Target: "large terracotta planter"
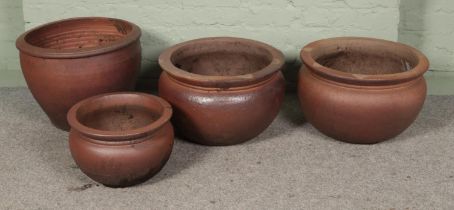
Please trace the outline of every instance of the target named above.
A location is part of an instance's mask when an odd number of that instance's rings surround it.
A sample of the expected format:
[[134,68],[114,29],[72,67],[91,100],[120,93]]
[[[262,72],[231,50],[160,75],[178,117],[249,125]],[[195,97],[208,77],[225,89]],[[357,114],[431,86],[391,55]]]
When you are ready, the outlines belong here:
[[284,94],[284,80],[281,72],[284,62],[283,54],[278,50],[266,44],[248,39],[222,37],[193,40],[176,45],[164,51],[159,58],[159,64],[163,70],[159,82],[159,95],[168,101],[173,106],[174,112],[173,123],[179,133],[185,138],[196,143],[208,145],[229,145],[241,143],[255,137],[268,127],[276,116],[283,100]]
[[301,50],[301,58],[304,63],[299,75],[299,85],[298,90],[301,106],[307,120],[315,127],[323,133],[336,139],[348,142],[369,144],[378,142],[392,138],[404,131],[415,119],[423,106],[426,94],[426,83],[422,75],[427,71],[429,64],[427,58],[419,51],[411,47],[396,42],[367,38],[344,37],[346,38],[334,38],[317,41],[309,44]]
[[133,185],[147,180],[160,171],[167,161],[171,153],[174,139],[172,126],[169,121],[172,114],[172,110],[170,104],[158,97],[146,94],[136,93],[115,93],[91,97],[80,102],[73,106],[68,113],[68,121],[71,126],[69,141],[70,151],[76,163],[85,174],[94,180],[108,186],[115,187],[121,187]]
[[139,39],[141,33],[139,27],[129,22],[123,20],[107,18],[88,17],[63,20],[43,25],[26,32],[17,39],[16,45],[20,52],[20,60],[23,74],[30,90],[35,98],[56,127],[67,130],[69,128],[66,118],[67,112],[72,105],[85,98],[102,93],[129,90],[133,88],[140,69],[141,55],[141,48]]

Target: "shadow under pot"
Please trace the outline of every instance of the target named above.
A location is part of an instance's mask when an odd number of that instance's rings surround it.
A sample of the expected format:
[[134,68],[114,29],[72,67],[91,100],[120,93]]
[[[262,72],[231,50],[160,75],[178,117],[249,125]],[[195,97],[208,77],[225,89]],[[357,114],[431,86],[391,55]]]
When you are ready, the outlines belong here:
[[170,104],[158,97],[146,94],[122,92],[102,95],[91,97],[80,102],[73,106],[68,113],[68,121],[71,126],[69,141],[70,150],[73,158],[83,173],[92,179],[109,187],[122,187],[129,186],[146,181],[160,171],[170,157],[174,141],[173,127],[170,122],[172,111]]
[[28,86],[34,97],[56,127],[65,130],[69,129],[66,117],[67,111],[77,102],[88,97],[104,93],[131,90],[134,86],[140,69],[141,55],[140,36],[141,32],[138,26],[129,22],[117,19],[96,17],[85,17],[79,18],[67,19],[49,23],[30,30],[21,35],[16,41],[16,45],[20,52],[20,60],[22,71]]
[[316,128],[323,133],[333,138],[350,143],[369,144],[380,142],[396,136],[405,130],[415,120],[423,105],[426,95],[426,84],[423,74],[427,71],[429,63],[426,57],[419,51],[409,46],[394,42],[369,38],[344,37],[321,40],[309,44],[301,50],[301,58],[305,65],[300,69],[298,93],[301,106],[307,120]]
[[194,40],[178,44],[164,51],[159,58],[159,63],[163,71],[159,80],[159,95],[168,101],[172,105],[174,112],[172,121],[179,135],[193,142],[206,145],[231,145],[241,143],[256,137],[269,126],[278,113],[284,97],[284,79],[281,72],[284,62],[283,53],[269,45],[248,39],[225,37],[215,37]]

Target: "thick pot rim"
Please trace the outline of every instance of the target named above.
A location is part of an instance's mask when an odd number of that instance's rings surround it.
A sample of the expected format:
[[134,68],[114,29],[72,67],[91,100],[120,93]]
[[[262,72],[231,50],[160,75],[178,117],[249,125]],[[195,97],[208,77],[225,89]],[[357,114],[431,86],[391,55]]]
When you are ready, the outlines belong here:
[[[75,17],[51,22],[35,27],[25,32],[17,38],[16,43],[16,47],[22,52],[28,54],[32,56],[44,58],[74,58],[87,57],[106,53],[111,52],[116,50],[127,46],[133,43],[139,39],[141,35],[141,29],[135,24],[125,20],[115,18],[103,17]],[[125,35],[125,37],[117,41],[110,43],[107,45],[83,48],[65,49],[59,49],[45,48],[39,47],[29,43],[26,39],[29,34],[41,29],[48,27],[52,27],[57,26],[60,24],[68,23],[76,21],[100,21],[98,20],[113,21],[118,21],[131,26],[131,31]]]
[[[140,141],[142,137],[146,137],[159,129],[167,123],[168,123],[172,115],[172,107],[168,102],[161,98],[150,94],[133,92],[116,92],[112,93],[108,93],[94,96],[85,99],[81,101],[76,104],[68,111],[67,118],[68,122],[72,129],[74,129],[82,134],[94,139],[97,142],[101,142],[104,144],[120,144],[125,142],[129,142],[138,140]],[[116,97],[129,96],[138,96],[147,100],[157,101],[163,109],[162,113],[159,118],[149,124],[145,126],[134,129],[123,131],[111,131],[101,130],[89,127],[84,125],[78,120],[77,115],[78,110],[83,106],[93,101],[108,97]],[[146,107],[140,103],[136,103],[137,106]]]
[[[306,67],[316,74],[328,79],[344,83],[358,85],[381,85],[396,84],[410,81],[422,76],[427,71],[429,66],[429,62],[426,56],[418,50],[410,46],[401,43],[380,39],[364,37],[334,37],[336,38],[331,38],[319,40],[312,42],[303,47],[300,52],[300,57]],[[340,43],[353,42],[367,42],[367,43],[384,45],[393,48],[397,48],[409,51],[417,58],[417,64],[411,69],[403,72],[387,74],[360,74],[344,72],[324,66],[317,62],[314,58],[313,51],[317,49],[331,45],[335,45],[340,42]]]
[[[283,53],[275,47],[259,41],[249,39],[234,37],[206,37],[187,41],[177,44],[167,49],[160,54],[158,62],[162,70],[168,73],[172,77],[182,82],[198,86],[206,87],[223,88],[228,87],[243,86],[256,83],[257,82],[265,80],[283,68],[285,61]],[[188,45],[205,44],[209,44],[215,42],[237,42],[266,50],[271,56],[271,62],[263,68],[252,73],[239,75],[227,76],[215,76],[195,74],[182,69],[175,66],[172,61],[172,55],[180,49]]]

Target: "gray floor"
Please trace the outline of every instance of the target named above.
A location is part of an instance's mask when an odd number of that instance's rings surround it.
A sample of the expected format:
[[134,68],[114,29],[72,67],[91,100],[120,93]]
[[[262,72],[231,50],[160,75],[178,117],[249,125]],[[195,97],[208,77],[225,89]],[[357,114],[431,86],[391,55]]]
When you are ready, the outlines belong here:
[[0,169],[0,208],[25,209],[96,208],[107,209],[315,209],[454,209],[454,96],[429,96],[424,108],[418,119],[406,132],[392,140],[374,145],[355,145],[338,142],[324,136],[303,120],[294,95],[289,95],[280,115],[266,131],[254,140],[241,145],[226,147],[205,147],[177,140],[170,161],[159,174],[144,184],[130,188],[112,189],[94,183],[79,170],[73,161],[68,150],[67,133],[53,128],[26,88],[2,88],[0,92]]

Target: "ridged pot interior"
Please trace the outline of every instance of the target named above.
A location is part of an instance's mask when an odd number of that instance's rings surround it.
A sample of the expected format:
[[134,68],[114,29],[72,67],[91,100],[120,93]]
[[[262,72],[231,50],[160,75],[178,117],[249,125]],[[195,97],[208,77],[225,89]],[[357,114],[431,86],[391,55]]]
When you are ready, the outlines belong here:
[[193,43],[185,45],[178,49],[172,54],[171,59],[172,64],[178,68],[191,73],[195,74],[213,76],[232,76],[250,74],[263,69],[271,63],[273,58],[272,54],[266,49],[256,45],[238,41],[234,42],[230,41],[210,41],[212,42],[198,43]]
[[136,96],[129,96],[125,97],[104,97],[95,99],[80,106],[76,113],[76,119],[83,125],[93,129],[105,131],[126,131],[144,127],[154,122],[162,116],[163,112],[163,107],[156,101],[142,99]]
[[360,41],[349,41],[334,43],[330,45],[324,45],[312,50],[312,54],[315,61],[321,65],[335,70],[355,74],[375,75],[392,74],[404,72],[411,70],[418,64],[418,58],[412,51],[401,47],[394,47],[390,45],[382,44],[375,42]]
[[41,48],[62,50],[65,49],[80,49],[98,47],[108,45],[111,43],[121,40],[125,37],[132,31],[132,26],[123,21],[115,19],[99,18],[95,18],[91,19],[88,18],[84,19],[73,19],[44,26],[27,34],[25,41],[31,45]]

